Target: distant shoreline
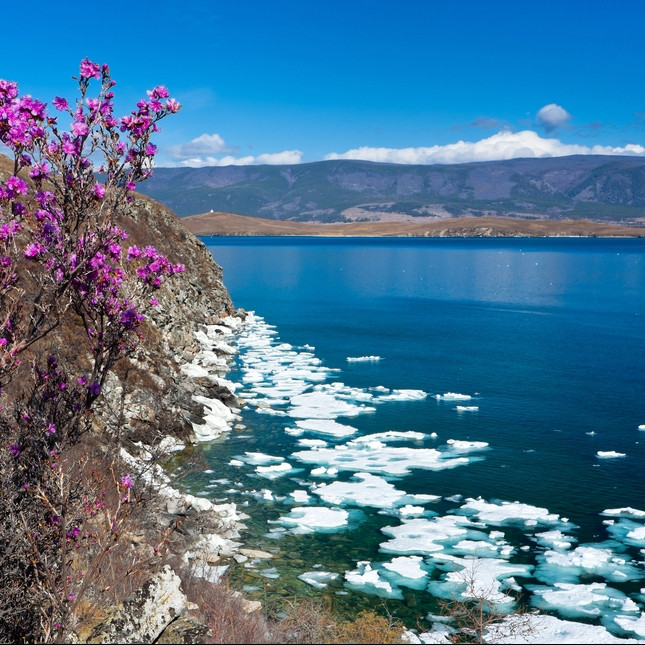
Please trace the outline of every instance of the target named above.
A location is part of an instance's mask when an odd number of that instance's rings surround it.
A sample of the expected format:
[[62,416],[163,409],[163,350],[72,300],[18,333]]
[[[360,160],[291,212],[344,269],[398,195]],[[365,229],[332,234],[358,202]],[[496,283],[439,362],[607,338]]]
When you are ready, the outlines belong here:
[[180,218],[193,234],[200,236],[309,236],[332,237],[594,237],[639,238],[645,237],[645,228],[626,227],[616,224],[608,224],[586,220],[535,220],[487,216],[474,218],[461,217],[419,222],[356,222],[323,224],[265,219],[221,212],[212,212]]

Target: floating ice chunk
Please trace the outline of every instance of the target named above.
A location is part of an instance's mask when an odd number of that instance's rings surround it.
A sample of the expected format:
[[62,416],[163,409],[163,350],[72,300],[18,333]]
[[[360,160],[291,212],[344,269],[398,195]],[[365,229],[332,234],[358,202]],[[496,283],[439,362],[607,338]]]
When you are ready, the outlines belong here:
[[455,543],[464,538],[471,536],[476,538],[485,537],[485,534],[474,531],[469,531],[470,524],[466,518],[455,516],[445,516],[428,519],[422,518],[407,519],[402,517],[402,524],[398,526],[386,526],[380,530],[392,539],[380,544],[380,550],[386,553],[429,555],[442,550],[451,543]]
[[349,519],[349,512],[343,509],[322,507],[293,507],[289,514],[279,518],[277,522],[290,529],[294,533],[311,533],[316,531],[327,532],[334,532],[348,525]]
[[601,514],[611,516],[629,517],[636,518],[645,518],[645,511],[640,510],[629,507],[624,507],[622,508],[608,509],[604,510]]
[[627,538],[633,541],[641,542],[645,543],[645,526],[641,526],[632,530],[627,533],[626,538]]
[[376,355],[365,355],[367,356],[351,357],[347,357],[346,361],[351,362],[358,362],[373,361],[377,361],[381,360],[381,357]]
[[289,494],[297,504],[298,503],[304,504],[309,502],[311,498],[307,491],[301,490],[294,490]]
[[625,631],[635,633],[640,639],[645,639],[645,612],[641,612],[639,616],[618,616],[614,617],[614,622],[619,625],[619,627]]
[[376,595],[380,597],[396,599],[403,599],[402,591],[392,586],[388,581],[381,578],[378,571],[372,568],[371,564],[366,561],[361,561],[357,563],[357,569],[350,571],[345,571],[345,584],[348,588],[370,594]]
[[435,449],[400,447],[393,447],[385,446],[381,441],[372,441],[367,443],[361,442],[329,448],[317,449],[313,451],[296,451],[291,456],[306,463],[326,464],[342,470],[364,471],[389,475],[404,475],[409,473],[411,469],[441,470],[468,464],[471,459],[466,457],[450,457]]
[[434,501],[437,496],[409,495],[404,491],[396,489],[393,485],[382,478],[369,473],[360,472],[353,475],[353,481],[346,482],[336,481],[331,484],[318,486],[313,492],[326,502],[330,504],[351,504],[363,506],[370,506],[380,508],[389,508],[399,506],[411,501]]
[[596,454],[598,458],[608,459],[611,458],[616,458],[625,457],[626,455],[625,453],[621,453],[614,451],[598,451]]
[[284,457],[274,456],[259,452],[245,452],[243,457],[238,458],[248,464],[255,465],[265,465],[278,464],[284,462]]
[[641,431],[645,431],[645,424],[642,424],[638,426],[638,430]]
[[423,562],[423,558],[419,556],[401,556],[393,558],[390,562],[384,562],[382,566],[386,569],[395,573],[402,577],[412,579],[423,579],[427,577],[428,571],[420,566]]
[[450,446],[451,450],[458,452],[469,452],[477,450],[482,450],[486,449],[490,446],[487,442],[469,441],[449,439],[445,442]]
[[561,550],[568,550],[576,540],[576,538],[563,534],[560,530],[555,529],[550,531],[543,532],[535,535],[536,540],[539,544]]
[[362,443],[368,443],[372,441],[386,442],[409,441],[421,441],[427,436],[425,433],[413,431],[384,431],[386,432],[375,433],[357,437],[349,442],[350,445],[354,445]]
[[500,525],[521,523],[528,527],[540,524],[545,525],[553,525],[564,521],[556,514],[551,514],[547,509],[516,502],[510,502],[504,501],[499,504],[490,503],[480,498],[476,499],[468,498],[465,504],[460,508],[460,512],[478,517],[480,521],[493,525]]
[[230,465],[234,466],[239,467],[244,465],[244,462],[237,459],[232,459],[227,463]]
[[388,394],[379,395],[374,401],[379,403],[383,402],[402,401],[407,401],[422,400],[427,397],[427,393],[423,390],[411,389],[394,389]]
[[508,606],[514,604],[514,598],[504,593],[502,589],[507,588],[515,582],[513,576],[520,576],[527,577],[531,575],[532,567],[526,564],[517,564],[494,558],[474,558],[470,556],[461,558],[442,553],[434,555],[434,560],[446,563],[451,569],[442,580],[431,581],[428,586],[429,592],[441,598],[452,599],[457,595],[466,598],[486,598],[488,602],[503,606]]
[[626,544],[642,548],[645,547],[645,527],[643,524],[627,518],[620,517],[619,519],[608,526],[607,530],[614,538]]
[[464,394],[451,392],[447,392],[443,394],[438,394],[434,396],[438,400],[446,400],[450,401],[463,400],[468,400],[473,399],[471,395]]
[[322,589],[327,587],[327,583],[336,579],[340,576],[338,573],[319,571],[309,571],[298,576],[299,579],[308,584],[318,589]]
[[292,471],[293,469],[290,463],[284,462],[283,463],[266,466],[257,466],[255,470],[257,474],[265,478],[270,479],[274,479]]
[[322,419],[316,418],[314,419],[299,420],[295,422],[299,429],[331,436],[337,438],[341,438],[353,435],[357,432],[357,429],[351,426],[345,425],[329,419]]
[[586,574],[596,575],[615,582],[621,582],[628,579],[635,580],[642,578],[642,573],[635,567],[627,562],[624,558],[614,555],[611,549],[582,545],[571,551],[560,551],[548,550],[536,557],[540,563],[536,570],[535,577],[550,583],[557,581],[573,583],[578,581],[579,576]]
[[352,417],[365,413],[374,412],[375,408],[363,405],[358,405],[345,402],[330,394],[324,392],[316,391],[315,392],[305,393],[291,398],[292,409],[288,413],[293,417],[297,418],[316,419],[330,419],[341,416]]
[[312,448],[312,449],[325,447],[328,445],[326,441],[319,439],[310,439],[302,438],[297,441],[298,445],[305,447]]
[[398,509],[400,516],[409,516],[420,515],[424,513],[425,511],[424,507],[420,506],[415,506],[408,504]]
[[557,582],[551,587],[545,587],[527,584],[527,588],[533,592],[532,604],[541,609],[549,611],[559,611],[562,615],[572,618],[580,618],[594,616],[600,616],[610,613],[620,611],[624,605],[626,597],[622,592],[609,587],[604,583],[576,584]]
[[322,467],[315,468],[311,470],[311,475],[321,477],[335,477],[338,473],[338,469],[334,467],[326,468],[328,467],[320,466]]
[[484,540],[461,540],[451,547],[450,551],[457,554],[470,555],[482,558],[490,558],[502,555],[504,557],[510,557],[513,550],[510,545],[500,544],[492,544],[488,541]]
[[474,412],[479,410],[479,406],[465,406],[457,405],[456,408],[457,412]]
[[[498,643],[511,643],[541,645],[550,645],[554,643],[569,645],[578,644],[588,644],[593,645],[639,643],[634,639],[625,639],[614,636],[603,626],[563,620],[550,615],[538,614],[534,615],[522,614],[522,624],[519,629],[512,623],[517,621],[517,617],[511,616],[505,618],[500,622],[489,626],[485,642]],[[426,634],[432,635],[435,630],[433,632],[423,633],[418,636],[426,638]],[[422,640],[426,643],[438,641]],[[442,642],[451,642],[447,640]]]

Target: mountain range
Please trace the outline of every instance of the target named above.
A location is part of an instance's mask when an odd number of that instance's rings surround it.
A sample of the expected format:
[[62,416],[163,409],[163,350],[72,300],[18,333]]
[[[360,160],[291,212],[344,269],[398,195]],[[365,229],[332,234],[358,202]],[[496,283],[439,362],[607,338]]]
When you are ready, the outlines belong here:
[[183,168],[157,168],[151,178],[139,186],[139,190],[169,207],[180,217],[218,211],[276,220],[327,223],[336,222],[423,221],[460,217],[496,216],[545,220],[578,219],[633,225],[645,225],[645,159],[633,156],[576,155],[567,157],[530,158],[445,165],[400,165],[351,160],[333,160],[300,164]]

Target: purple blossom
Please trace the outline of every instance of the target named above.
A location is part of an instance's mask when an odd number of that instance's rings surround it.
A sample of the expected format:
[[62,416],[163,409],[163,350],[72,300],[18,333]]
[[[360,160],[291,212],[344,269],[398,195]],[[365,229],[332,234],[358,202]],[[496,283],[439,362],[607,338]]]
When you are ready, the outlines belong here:
[[10,452],[14,457],[18,457],[20,455],[21,449],[19,445],[17,444],[12,444],[8,446],[9,453]]
[[100,66],[96,63],[92,62],[87,58],[86,58],[81,61],[80,68],[80,72],[81,78],[94,78],[100,81],[101,75]]
[[98,396],[100,394],[101,390],[101,386],[98,382],[93,382],[88,388],[89,393],[94,396]]
[[23,252],[24,256],[27,258],[34,258],[38,256],[44,249],[41,247],[43,246],[35,242],[28,245]]
[[55,108],[60,111],[64,111],[68,109],[69,105],[66,99],[61,97],[55,97],[53,101],[52,102]]
[[125,488],[130,489],[132,488],[133,484],[131,477],[128,475],[125,476],[120,479],[121,483]]

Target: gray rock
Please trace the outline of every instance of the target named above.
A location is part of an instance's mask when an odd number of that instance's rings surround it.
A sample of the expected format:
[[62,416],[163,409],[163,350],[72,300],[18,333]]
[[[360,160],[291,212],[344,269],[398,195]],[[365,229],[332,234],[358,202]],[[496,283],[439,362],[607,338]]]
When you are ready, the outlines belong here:
[[155,641],[166,628],[187,609],[187,598],[180,589],[180,579],[167,564],[161,571],[151,578],[121,604],[108,611],[106,620],[94,627],[86,643],[143,643]]

